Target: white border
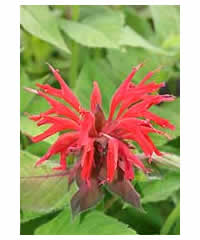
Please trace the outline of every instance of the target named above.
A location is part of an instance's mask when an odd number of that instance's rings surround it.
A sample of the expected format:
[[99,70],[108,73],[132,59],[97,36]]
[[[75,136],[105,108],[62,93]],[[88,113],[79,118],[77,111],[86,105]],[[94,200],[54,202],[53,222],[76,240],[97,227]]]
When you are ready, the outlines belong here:
[[[0,234],[3,239],[18,239],[22,240],[33,239],[39,240],[44,239],[52,240],[67,239],[107,239],[112,240],[123,239],[153,239],[189,239],[190,236],[194,240],[199,238],[199,206],[200,202],[199,185],[199,171],[200,167],[199,152],[199,138],[200,86],[199,71],[200,67],[199,52],[200,54],[199,13],[199,9],[197,4],[193,1],[163,0],[149,0],[121,1],[117,0],[103,1],[81,1],[75,0],[71,1],[51,0],[44,1],[40,0],[23,0],[9,4],[6,9],[2,8],[1,15],[1,71],[1,139],[0,137],[1,145],[1,199],[0,197],[1,205],[1,230]],[[19,211],[19,120],[19,44],[19,5],[48,5],[62,4],[71,5],[74,4],[87,5],[91,4],[98,5],[162,5],[177,5],[181,4],[181,236],[149,236],[140,235],[132,236],[95,236],[90,235],[82,236],[49,236],[41,236],[37,235],[29,236],[19,236],[19,229],[20,220]]]
[[101,0],[96,1],[92,0],[70,0],[72,1],[66,0],[50,0],[46,1],[38,0],[20,0],[19,3],[21,5],[179,5],[184,1],[178,0],[124,0],[126,1],[120,0]]

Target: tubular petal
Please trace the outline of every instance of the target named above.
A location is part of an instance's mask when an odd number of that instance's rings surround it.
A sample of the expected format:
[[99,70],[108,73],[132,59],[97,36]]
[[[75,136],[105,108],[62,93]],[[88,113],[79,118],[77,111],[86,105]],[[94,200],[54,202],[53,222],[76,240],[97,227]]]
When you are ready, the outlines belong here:
[[155,70],[148,73],[142,80],[139,84],[139,86],[142,85],[152,77],[155,73],[160,72],[161,68],[160,66],[159,68],[155,69]]
[[61,98],[62,98],[62,91],[60,89],[56,89],[56,88],[49,86],[51,85],[46,84],[42,85],[43,84],[36,83],[36,87],[37,86],[41,89],[46,93],[51,95],[54,96]]
[[[66,133],[60,136],[59,137],[53,145],[51,146],[46,154],[36,162],[36,166],[40,165],[42,163],[50,158],[51,156],[56,154],[60,152],[66,151],[69,146],[76,141],[78,137],[78,133],[77,132],[73,132],[71,133]],[[63,163],[63,160],[62,161]]]
[[172,124],[166,119],[162,118],[157,115],[153,113],[148,111],[143,111],[145,112],[141,113],[141,116],[153,121],[157,124],[164,128],[168,128],[172,130],[176,129],[174,128],[176,127]]
[[66,119],[64,119],[57,117],[52,117],[46,116],[41,120],[43,121],[41,125],[43,124],[52,123],[53,125],[45,131],[42,133],[38,135],[31,138],[31,140],[35,143],[43,140],[50,136],[55,134],[56,133],[60,131],[69,129],[74,130],[78,130],[79,128],[79,127],[74,121]]
[[80,146],[85,145],[88,143],[88,140],[90,133],[94,134],[96,133],[95,126],[95,121],[94,116],[91,112],[87,112],[86,111],[82,112],[82,119],[80,123],[80,133],[79,144]]
[[79,117],[72,111],[67,107],[61,103],[56,100],[51,98],[43,93],[44,92],[39,91],[39,95],[45,98],[48,102],[53,108],[54,112],[58,114],[63,115],[73,120],[78,123],[79,123]]
[[90,139],[89,143],[90,149],[91,150],[87,152],[85,156],[84,162],[81,173],[82,178],[89,184],[90,184],[89,182],[92,168],[94,156],[94,152],[93,141],[95,140],[91,139]]
[[131,152],[127,145],[121,142],[120,143],[119,147],[120,153],[120,154],[131,161],[132,161],[133,165],[137,167],[138,168],[142,169],[144,172],[148,172],[148,171],[145,167],[143,163],[140,161],[138,157]]
[[112,182],[112,181],[114,177],[116,168],[117,168],[118,156],[118,140],[117,140],[114,138],[109,138],[108,144],[107,157],[107,180],[108,182]]
[[134,76],[137,71],[143,66],[143,64],[139,64],[136,68],[135,66],[132,71],[129,75],[120,86],[116,91],[113,96],[111,101],[110,110],[109,118],[108,119],[109,121],[112,120],[115,110],[118,105],[126,93],[127,89],[128,91],[129,84],[131,80]]
[[138,115],[138,113],[142,112],[148,109],[153,105],[160,104],[158,103],[172,101],[174,100],[174,97],[169,95],[146,95],[148,96],[144,96],[144,100],[141,102],[137,103],[128,109],[124,114],[122,118],[130,117],[135,116],[134,114]]
[[91,111],[94,113],[96,109],[97,104],[98,105],[101,106],[102,100],[100,90],[97,82],[93,82],[93,91],[90,98]]
[[55,70],[49,63],[48,65],[54,76],[59,83],[61,87],[62,91],[62,95],[66,102],[67,102],[79,112],[80,108],[80,104],[77,98],[73,93],[69,87],[67,85],[63,79],[60,75],[57,70]]

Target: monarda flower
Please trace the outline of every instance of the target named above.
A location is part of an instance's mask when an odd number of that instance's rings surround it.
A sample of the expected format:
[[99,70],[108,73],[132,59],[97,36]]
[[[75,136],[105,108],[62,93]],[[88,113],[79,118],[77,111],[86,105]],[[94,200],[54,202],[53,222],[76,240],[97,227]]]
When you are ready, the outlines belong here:
[[[60,154],[60,165],[53,169],[65,171],[69,181],[69,186],[75,179],[79,189],[74,195],[71,200],[71,206],[73,215],[74,215],[95,205],[103,196],[102,185],[104,185],[112,192],[118,195],[127,202],[138,208],[140,207],[140,196],[136,191],[131,181],[134,179],[134,168],[138,168],[146,173],[150,172],[133,152],[134,147],[133,142],[137,143],[151,163],[153,153],[160,156],[163,154],[156,147],[149,136],[149,133],[159,134],[168,137],[167,134],[155,128],[152,123],[156,124],[164,128],[174,129],[174,127],[169,121],[158,116],[149,110],[151,106],[168,101],[173,101],[175,97],[168,95],[155,95],[155,92],[165,85],[163,83],[147,82],[156,71],[149,72],[137,86],[130,81],[143,65],[143,63],[132,69],[132,71],[115,92],[111,100],[109,116],[106,118],[102,109],[102,103],[101,94],[97,82],[94,82],[93,90],[90,97],[90,110],[84,109],[78,99],[67,85],[60,75],[58,70],[49,65],[49,67],[58,83],[59,82],[61,89],[54,88],[47,84],[43,85],[37,84],[40,90],[26,89],[46,99],[50,106],[48,110],[38,115],[29,116],[30,119],[36,122],[38,126],[49,124],[50,126],[47,130],[36,136],[31,137],[32,142],[36,143],[42,141],[52,135],[62,131],[55,143],[51,146],[45,155],[36,162],[36,166],[42,164],[56,154]],[[69,155],[73,155],[77,158],[72,167],[67,165],[67,159]],[[63,99],[67,104],[65,105],[56,99]]]

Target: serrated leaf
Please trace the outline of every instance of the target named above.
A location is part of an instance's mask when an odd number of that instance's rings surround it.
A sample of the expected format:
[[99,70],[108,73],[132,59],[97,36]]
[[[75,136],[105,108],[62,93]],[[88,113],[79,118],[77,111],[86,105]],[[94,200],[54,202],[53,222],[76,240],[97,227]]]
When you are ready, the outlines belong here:
[[113,48],[119,48],[119,43],[121,36],[121,31],[124,21],[123,15],[118,12],[109,11],[109,15],[107,12],[95,15],[91,15],[86,18],[81,22],[76,22],[68,20],[69,21],[61,20],[60,22],[60,26],[63,31],[71,38],[75,41],[84,46],[90,47]]
[[140,47],[148,50],[155,53],[170,56],[171,54],[160,48],[155,46],[148,41],[146,40],[136,32],[128,26],[127,26],[123,28],[122,32],[122,36],[120,42],[121,45],[129,46],[134,47]]
[[163,179],[159,180],[153,180],[150,182],[140,183],[141,188],[142,190],[143,196],[142,200],[141,200],[143,204],[149,202],[156,202],[165,200],[170,196],[176,191],[180,188],[180,174],[178,173],[172,172],[163,177]]
[[45,213],[54,210],[59,209],[69,204],[69,199],[72,195],[73,189],[69,192],[68,190],[67,177],[62,175],[58,175],[54,172],[46,165],[44,165],[39,168],[35,168],[34,165],[39,158],[29,153],[21,150],[20,171],[21,182],[20,185],[20,203],[21,209],[26,211],[33,212]]
[[107,216],[102,213],[97,211],[93,211],[84,216],[84,221],[80,222],[80,218],[74,218],[76,219],[72,222],[71,216],[69,207],[67,208],[63,211],[57,216],[52,220],[47,223],[37,228],[35,232],[35,235],[135,235],[136,233],[133,229],[129,229],[127,225],[122,223],[111,217]]
[[21,25],[30,33],[41,39],[50,43],[69,54],[70,52],[62,37],[58,27],[57,22],[55,18],[51,13],[48,7],[49,6],[29,5],[23,5],[25,6],[21,6],[20,19]]
[[155,28],[156,32],[158,35],[161,41],[167,40],[166,39],[166,37],[170,37],[175,34],[175,35],[180,33],[180,17],[179,8],[178,6],[170,5],[151,5],[150,8],[152,15]]

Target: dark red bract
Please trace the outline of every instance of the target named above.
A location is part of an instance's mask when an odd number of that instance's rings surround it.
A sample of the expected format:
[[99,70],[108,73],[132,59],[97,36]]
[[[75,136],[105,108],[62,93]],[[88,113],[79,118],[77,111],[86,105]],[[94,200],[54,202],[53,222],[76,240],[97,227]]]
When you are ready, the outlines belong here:
[[[108,119],[105,118],[101,105],[102,104],[101,95],[97,82],[94,82],[94,87],[90,99],[90,110],[84,109],[77,98],[64,81],[57,70],[49,65],[50,69],[61,86],[60,90],[47,85],[36,84],[41,90],[26,89],[39,95],[48,101],[50,108],[45,112],[38,115],[29,116],[30,119],[36,122],[38,126],[46,124],[50,124],[49,128],[39,135],[30,138],[34,143],[39,142],[58,132],[67,131],[59,136],[57,140],[50,148],[46,154],[36,162],[36,166],[38,166],[46,161],[53,155],[60,154],[60,165],[53,169],[62,170],[67,170],[70,184],[75,177],[80,190],[74,195],[71,202],[73,213],[75,214],[92,206],[103,196],[100,185],[105,183],[110,190],[118,194],[126,201],[139,208],[139,195],[134,189],[130,181],[134,178],[134,167],[138,168],[146,172],[148,172],[141,160],[132,152],[133,146],[132,141],[137,143],[151,162],[153,152],[161,157],[162,154],[156,147],[149,136],[149,133],[155,133],[168,137],[167,134],[153,127],[152,123],[156,124],[164,128],[169,128],[173,130],[174,126],[167,120],[160,117],[149,111],[151,106],[167,101],[173,101],[175,97],[168,95],[155,95],[155,92],[165,84],[161,83],[145,83],[156,71],[149,72],[137,86],[130,81],[143,64],[140,64],[132,70],[129,76],[125,79],[112,97]],[[77,157],[73,167],[68,168],[66,158],[71,154]],[[51,95],[64,100],[68,106],[49,96]]]

